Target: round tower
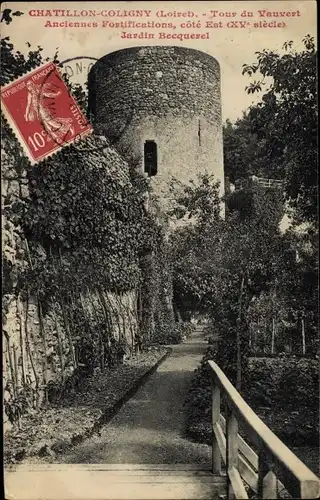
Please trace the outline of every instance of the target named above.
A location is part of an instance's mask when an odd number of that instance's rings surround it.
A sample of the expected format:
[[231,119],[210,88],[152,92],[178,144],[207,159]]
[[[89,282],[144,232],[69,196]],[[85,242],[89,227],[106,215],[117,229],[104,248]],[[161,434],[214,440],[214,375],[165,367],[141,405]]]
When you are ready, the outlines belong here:
[[[196,178],[198,173],[211,172],[221,183],[221,194],[224,190],[223,149],[220,87],[220,68],[218,63],[212,56],[194,49],[166,46],[146,46],[120,50],[102,57],[91,69],[88,80],[89,98],[89,112],[96,132],[106,136],[114,142],[118,150],[129,160],[141,163],[141,170],[152,176],[152,184],[155,192],[163,202],[169,195],[169,186],[173,176],[183,182]],[[151,170],[147,158],[151,159]]]

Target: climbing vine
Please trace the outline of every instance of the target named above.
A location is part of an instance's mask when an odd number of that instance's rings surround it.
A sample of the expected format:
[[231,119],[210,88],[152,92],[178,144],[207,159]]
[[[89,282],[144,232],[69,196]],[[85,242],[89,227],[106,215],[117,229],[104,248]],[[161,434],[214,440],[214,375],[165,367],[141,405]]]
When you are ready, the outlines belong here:
[[[5,261],[6,287],[6,315],[10,313],[12,299],[22,305],[17,313],[22,341],[17,344],[10,338],[10,327],[6,325],[8,375],[6,411],[10,421],[19,422],[20,416],[30,405],[37,409],[42,405],[58,400],[63,392],[73,390],[82,378],[96,371],[114,367],[149,343],[164,339],[164,330],[173,332],[173,314],[170,309],[171,291],[171,274],[164,229],[157,214],[147,209],[146,201],[153,197],[148,179],[139,173],[135,165],[127,164],[106,138],[93,135],[63,149],[53,157],[31,167],[7,124],[2,121],[4,162],[8,177],[18,184],[18,196],[12,197],[9,191],[4,203],[5,229],[20,235],[16,250],[19,259]],[[1,84],[5,84],[25,72],[45,62],[41,47],[25,56],[15,51],[8,38],[2,40],[1,48],[4,71]],[[72,89],[81,107],[85,112],[86,92],[82,87],[72,85]],[[35,329],[29,316],[36,315]],[[21,196],[21,181],[26,195]],[[58,64],[58,54],[52,59]]]

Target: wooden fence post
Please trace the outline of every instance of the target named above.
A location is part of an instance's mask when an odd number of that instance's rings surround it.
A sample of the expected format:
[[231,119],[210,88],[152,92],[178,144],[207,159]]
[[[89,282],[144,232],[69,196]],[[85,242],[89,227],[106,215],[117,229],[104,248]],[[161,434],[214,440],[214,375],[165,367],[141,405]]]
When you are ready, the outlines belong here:
[[[213,463],[212,467],[214,472],[218,469],[214,458],[218,456],[216,439],[220,447],[221,457],[226,464],[227,480],[227,499],[248,499],[248,487],[254,491],[259,499],[273,499],[280,498],[281,492],[286,493],[286,489],[293,498],[319,498],[319,480],[313,472],[291,452],[257,415],[243,399],[217,364],[209,359],[208,364],[211,369],[212,385],[212,399]],[[238,433],[238,421],[240,422],[241,430],[247,434],[252,442],[259,450],[259,457]],[[221,396],[222,396],[226,413],[226,420],[221,416],[217,423]],[[283,480],[287,481],[283,484],[276,476],[278,468]]]
[[221,455],[218,442],[215,433],[215,425],[219,423],[220,417],[220,407],[221,403],[220,398],[220,390],[219,386],[215,382],[214,376],[212,376],[212,473],[221,475]]
[[275,320],[276,319],[272,318],[272,330],[271,347],[271,354],[274,354],[275,348],[275,330],[276,332]]
[[227,499],[238,498],[234,491],[231,484],[231,475],[233,476],[235,471],[238,471],[238,423],[236,418],[233,412],[227,407],[226,424],[226,460],[227,478],[228,476],[227,485]]
[[306,353],[306,344],[305,327],[305,321],[303,316],[301,321],[302,339],[302,352],[304,356]]
[[265,499],[277,499],[277,479],[275,474],[273,471],[273,465],[272,460],[268,459],[267,453],[262,449],[259,454],[259,459],[258,482],[258,498]]

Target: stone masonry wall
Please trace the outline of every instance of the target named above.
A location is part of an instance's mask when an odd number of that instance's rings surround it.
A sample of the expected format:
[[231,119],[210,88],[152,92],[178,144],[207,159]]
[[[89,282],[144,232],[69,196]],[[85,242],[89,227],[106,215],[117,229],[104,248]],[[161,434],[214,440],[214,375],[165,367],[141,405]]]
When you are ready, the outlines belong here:
[[151,179],[154,190],[164,205],[169,197],[169,187],[173,177],[185,182],[196,178],[197,174],[207,172],[213,174],[221,183],[221,195],[224,191],[223,150],[220,87],[220,70],[218,62],[208,54],[196,50],[177,47],[138,47],[122,50],[106,55],[94,65],[89,75],[89,108],[96,131],[114,140],[116,147],[127,157],[139,161],[143,156],[143,148],[145,140],[155,140],[158,148],[158,174]]
[[[29,183],[26,169],[15,167],[20,162],[15,162],[2,148],[2,205],[3,211],[2,228],[3,232],[2,245],[4,285],[3,296],[3,383],[5,402],[18,396],[19,390],[27,385],[30,391],[29,404],[34,407],[41,406],[43,402],[43,385],[67,379],[75,370],[75,350],[67,331],[60,305],[53,302],[49,310],[42,316],[36,296],[23,297],[15,295],[15,287],[19,274],[30,265],[30,254],[28,244],[21,228],[6,217],[6,211],[12,211],[16,200],[29,200]],[[128,344],[132,345],[137,326],[136,296],[134,291],[119,296],[105,292],[106,302],[109,308],[113,335],[115,339],[125,338]],[[101,307],[98,298],[93,294],[83,296],[83,306],[88,316],[92,316],[94,307]],[[118,156],[123,168],[123,161],[116,152],[109,148],[105,155],[112,164],[112,168],[116,167]],[[4,413],[4,427],[5,431],[11,427],[8,416]],[[40,390],[40,399],[36,402],[37,385]],[[42,248],[42,258],[46,260],[46,253]],[[45,331],[45,342],[43,337]]]

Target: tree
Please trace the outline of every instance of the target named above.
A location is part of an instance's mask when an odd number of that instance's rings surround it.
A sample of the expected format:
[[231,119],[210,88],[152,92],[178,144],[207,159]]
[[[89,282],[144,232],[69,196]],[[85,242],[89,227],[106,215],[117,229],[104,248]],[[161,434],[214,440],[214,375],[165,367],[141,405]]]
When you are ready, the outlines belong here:
[[[16,78],[21,76],[45,62],[49,61],[49,58],[43,59],[42,54],[42,47],[38,46],[36,50],[30,50],[26,57],[19,51],[15,51],[13,45],[10,41],[9,37],[4,37],[1,41],[1,77],[0,79],[1,85],[5,85]],[[30,48],[30,44],[26,45]]]
[[226,177],[233,183],[239,179],[246,179],[251,175],[255,175],[263,177],[272,177],[274,172],[270,173],[270,164],[265,160],[265,156],[263,151],[264,145],[264,140],[259,138],[254,129],[249,113],[244,113],[242,117],[237,120],[234,124],[228,119],[223,127],[224,155],[224,168]]
[[278,172],[279,178],[285,178],[285,184],[286,196],[291,210],[291,214],[296,224],[306,223],[315,228],[317,220],[317,80],[316,61],[317,57],[313,36],[308,35],[303,39],[304,49],[300,52],[294,50],[292,40],[283,45],[284,52],[282,54],[272,51],[265,50],[256,53],[258,62],[243,65],[243,73],[252,76],[260,73],[262,79],[255,80],[246,87],[248,93],[263,92],[260,103],[250,108],[248,116],[259,141],[264,141],[263,155],[267,163],[274,172]]
[[287,330],[289,335],[288,341],[292,344],[294,351],[315,353],[319,345],[318,332],[318,257],[316,236],[314,234],[312,242],[310,235],[292,230],[290,230],[283,237],[286,250],[286,255],[279,276],[279,292],[285,304],[286,308],[288,324]]
[[278,257],[281,253],[281,237],[278,226],[282,215],[282,199],[276,191],[265,191],[258,187],[245,192],[242,202],[235,202],[236,194],[226,201],[229,208],[226,219],[222,219],[219,204],[218,188],[213,178],[206,175],[200,177],[198,185],[186,186],[184,192],[178,199],[178,212],[180,217],[189,215],[191,222],[184,227],[177,230],[172,237],[176,249],[174,267],[175,300],[180,299],[180,305],[187,305],[195,310],[201,309],[212,317],[216,327],[222,334],[224,340],[220,343],[219,363],[240,389],[243,376],[246,370],[246,362],[248,351],[248,309],[253,298],[258,296],[261,292],[270,288],[275,278]]
[[[301,344],[301,331],[306,331],[307,348],[313,344],[316,321],[317,265],[315,257],[318,249],[316,236],[317,220],[317,143],[316,54],[313,38],[307,35],[303,40],[304,48],[300,53],[294,50],[292,41],[284,45],[282,54],[266,50],[257,53],[257,63],[243,65],[243,73],[256,79],[246,87],[248,93],[260,92],[262,101],[252,107],[233,125],[228,120],[224,128],[224,150],[226,172],[231,181],[254,174],[259,176],[283,179],[287,204],[294,227],[283,237],[282,263],[278,270],[277,296],[285,303],[286,312],[291,318],[291,325],[301,325],[287,331],[287,342],[295,341]],[[241,191],[234,194],[229,202],[234,209],[242,205],[242,210],[252,211],[252,204],[246,191]],[[301,229],[301,222],[307,230],[302,234]],[[296,250],[300,258],[296,261]],[[300,232],[294,230],[295,225]]]
[[200,176],[197,182],[193,181],[188,185],[184,185],[177,180],[172,190],[174,195],[175,204],[174,208],[170,210],[169,215],[175,222],[180,221],[176,228],[172,233],[170,239],[174,273],[174,303],[176,310],[183,318],[188,317],[194,312],[205,311],[208,307],[207,301],[212,299],[212,290],[211,257],[207,251],[208,242],[213,248],[215,240],[221,236],[218,228],[222,223],[219,193],[219,183],[211,176],[205,174]]

